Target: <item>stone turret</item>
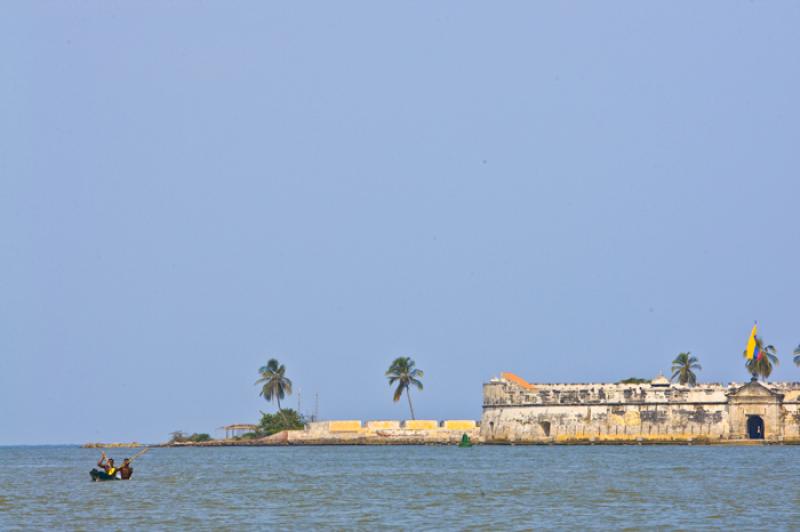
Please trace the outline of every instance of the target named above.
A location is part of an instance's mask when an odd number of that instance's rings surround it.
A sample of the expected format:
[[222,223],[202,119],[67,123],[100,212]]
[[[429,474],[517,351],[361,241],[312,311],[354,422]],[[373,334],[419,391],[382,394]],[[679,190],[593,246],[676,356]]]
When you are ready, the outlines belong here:
[[662,373],[658,373],[660,374],[650,382],[651,386],[656,387],[670,387],[670,382]]

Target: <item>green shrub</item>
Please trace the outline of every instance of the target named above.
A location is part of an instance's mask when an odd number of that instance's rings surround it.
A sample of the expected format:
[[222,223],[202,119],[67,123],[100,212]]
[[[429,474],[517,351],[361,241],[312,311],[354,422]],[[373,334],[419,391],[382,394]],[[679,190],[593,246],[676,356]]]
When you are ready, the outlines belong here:
[[185,434],[181,431],[176,431],[171,434],[170,444],[171,443],[198,442],[204,442],[209,441],[212,439],[209,434],[205,433],[194,433],[190,435]]
[[619,384],[640,384],[651,383],[650,379],[631,377],[630,378],[624,379],[620,381],[619,380]]
[[286,430],[296,430],[301,429],[305,426],[305,421],[299,413],[292,409],[280,409],[277,413],[273,414],[262,413],[262,417],[259,424],[258,433],[263,436],[268,436]]

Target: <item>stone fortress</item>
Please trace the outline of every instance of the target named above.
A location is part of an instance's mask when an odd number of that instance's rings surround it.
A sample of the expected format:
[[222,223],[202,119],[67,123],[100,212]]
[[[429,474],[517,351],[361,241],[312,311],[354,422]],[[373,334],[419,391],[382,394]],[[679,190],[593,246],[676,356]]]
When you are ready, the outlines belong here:
[[504,373],[483,386],[483,412],[480,427],[481,442],[490,443],[739,443],[750,441],[800,443],[800,383],[764,383],[753,381],[742,384],[699,384],[693,387],[673,384],[662,375],[645,384],[532,384],[511,373]]
[[475,443],[498,444],[661,444],[779,443],[800,444],[800,383],[763,383],[755,381],[739,384],[701,384],[690,386],[674,384],[662,376],[641,384],[603,383],[575,384],[532,384],[511,373],[504,373],[483,385],[483,413],[480,423],[473,420],[332,420],[307,423],[303,429],[283,431],[271,436],[246,440],[223,439],[204,442],[185,442],[167,444],[173,446],[283,445],[453,445],[466,435]]

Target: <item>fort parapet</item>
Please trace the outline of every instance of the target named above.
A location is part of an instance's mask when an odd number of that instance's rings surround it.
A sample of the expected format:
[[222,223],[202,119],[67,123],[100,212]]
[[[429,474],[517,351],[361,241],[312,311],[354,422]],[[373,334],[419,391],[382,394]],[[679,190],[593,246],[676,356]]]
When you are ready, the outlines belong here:
[[483,412],[480,433],[482,441],[489,443],[720,443],[759,440],[770,442],[800,443],[800,383],[762,383],[753,381],[743,384],[702,384],[695,386],[674,385],[662,376],[643,384],[532,384],[512,374],[505,374],[483,385]]

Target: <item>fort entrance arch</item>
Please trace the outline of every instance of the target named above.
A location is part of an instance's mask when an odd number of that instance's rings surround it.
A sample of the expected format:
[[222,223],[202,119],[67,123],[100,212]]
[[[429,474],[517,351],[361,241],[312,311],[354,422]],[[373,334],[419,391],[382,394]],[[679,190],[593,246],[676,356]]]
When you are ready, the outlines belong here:
[[767,388],[757,381],[751,381],[728,395],[729,403],[729,411],[730,433],[733,438],[758,439],[766,439],[775,440],[783,436],[781,428],[781,404],[784,396]]
[[747,419],[747,432],[748,438],[753,439],[764,439],[764,421],[760,416],[756,415],[750,415]]

